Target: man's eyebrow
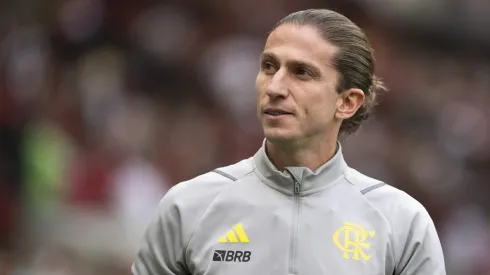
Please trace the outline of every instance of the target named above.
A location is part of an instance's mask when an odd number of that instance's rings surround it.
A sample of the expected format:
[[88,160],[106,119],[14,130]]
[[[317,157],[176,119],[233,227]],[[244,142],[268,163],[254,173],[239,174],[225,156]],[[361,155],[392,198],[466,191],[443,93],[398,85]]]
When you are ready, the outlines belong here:
[[314,65],[305,61],[297,60],[291,60],[287,62],[288,64],[296,66],[305,67],[313,69],[318,70],[317,66]]
[[[318,70],[317,66],[306,61],[300,60],[289,60],[287,61],[288,65],[301,66],[310,68]],[[273,53],[267,52],[265,52],[261,54],[261,60],[265,59],[272,60],[279,60],[279,58]]]
[[277,56],[275,54],[267,52],[265,52],[261,54],[260,58],[261,60],[266,59],[274,60],[278,60]]

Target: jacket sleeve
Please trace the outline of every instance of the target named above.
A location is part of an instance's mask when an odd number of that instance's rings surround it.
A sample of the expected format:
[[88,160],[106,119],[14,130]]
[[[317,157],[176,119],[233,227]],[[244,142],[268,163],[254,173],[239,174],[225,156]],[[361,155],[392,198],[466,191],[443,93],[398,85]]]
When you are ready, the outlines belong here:
[[180,212],[175,201],[175,196],[172,188],[164,197],[159,204],[158,211],[146,231],[143,238],[142,243],[132,266],[132,275],[181,275],[188,274],[184,261],[184,246],[182,225]]
[[434,224],[428,213],[424,209],[415,215],[411,221],[405,244],[399,263],[397,264],[395,274],[400,275],[424,275],[428,274],[435,275],[446,275],[445,265],[442,248]]

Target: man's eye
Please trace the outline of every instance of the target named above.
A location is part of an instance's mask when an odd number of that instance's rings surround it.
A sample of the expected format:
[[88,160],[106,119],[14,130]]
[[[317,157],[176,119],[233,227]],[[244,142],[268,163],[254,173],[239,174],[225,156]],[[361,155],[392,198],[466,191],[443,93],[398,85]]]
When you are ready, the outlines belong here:
[[299,68],[295,69],[295,74],[302,77],[312,77],[313,75],[309,70],[302,68]]
[[274,71],[274,66],[272,62],[268,61],[264,61],[263,63],[262,61],[262,68],[265,72],[269,72],[269,73]]

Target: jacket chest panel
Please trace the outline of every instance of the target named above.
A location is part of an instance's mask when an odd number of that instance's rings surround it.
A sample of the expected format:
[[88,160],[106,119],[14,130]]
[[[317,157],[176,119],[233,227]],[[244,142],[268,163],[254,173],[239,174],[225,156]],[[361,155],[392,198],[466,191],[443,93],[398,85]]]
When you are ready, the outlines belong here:
[[312,205],[302,198],[298,200],[299,209],[295,207],[296,202],[291,196],[284,199],[268,203],[241,202],[239,201],[213,206],[202,219],[188,247],[188,258],[193,274],[208,274],[212,275],[229,274],[299,274],[383,274],[389,247],[388,231],[381,218],[371,211],[339,211],[328,206]]

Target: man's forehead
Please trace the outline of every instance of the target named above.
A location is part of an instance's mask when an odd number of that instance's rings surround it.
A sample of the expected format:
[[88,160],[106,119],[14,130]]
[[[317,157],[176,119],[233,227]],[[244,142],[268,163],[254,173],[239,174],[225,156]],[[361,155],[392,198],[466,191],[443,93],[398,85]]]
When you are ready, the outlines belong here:
[[337,47],[326,41],[315,27],[307,25],[301,26],[290,24],[285,24],[280,26],[271,33],[267,39],[264,49],[264,53],[269,53],[273,54],[280,59],[294,59],[298,58],[306,60],[320,61],[323,63],[330,63],[332,57],[337,51]]

